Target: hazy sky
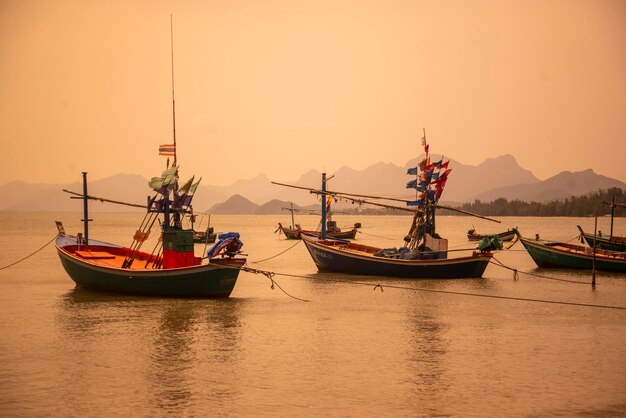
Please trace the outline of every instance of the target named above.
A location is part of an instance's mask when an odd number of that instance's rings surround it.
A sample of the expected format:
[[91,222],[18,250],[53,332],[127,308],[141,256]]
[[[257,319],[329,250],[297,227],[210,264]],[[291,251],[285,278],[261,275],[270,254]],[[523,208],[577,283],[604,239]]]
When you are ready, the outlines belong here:
[[0,138],[2,142],[0,184],[15,180],[51,183],[80,181],[80,171],[88,171],[92,180],[123,172],[151,177],[164,169],[165,157],[158,156],[158,146],[172,141],[170,13],[174,21],[176,134],[183,174],[203,175],[203,184],[226,185],[264,172],[273,180],[290,181],[309,169],[335,171],[345,165],[359,170],[380,161],[402,165],[422,151],[418,141],[425,127],[432,152],[474,165],[503,154],[513,154],[521,165],[543,180],[561,171],[593,168],[597,173],[626,181],[626,0],[416,0],[412,1],[322,0],[123,1],[119,0],[0,0]]

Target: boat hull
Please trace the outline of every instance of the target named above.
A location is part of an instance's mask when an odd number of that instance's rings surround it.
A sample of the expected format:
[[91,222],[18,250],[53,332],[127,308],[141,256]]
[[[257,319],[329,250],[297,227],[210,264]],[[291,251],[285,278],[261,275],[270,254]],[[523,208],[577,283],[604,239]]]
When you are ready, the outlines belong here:
[[304,242],[313,260],[320,271],[328,271],[353,274],[421,279],[432,278],[442,279],[481,278],[492,256],[488,253],[476,253],[472,256],[449,259],[411,260],[403,260],[378,257],[368,254],[355,254],[334,245],[330,246],[310,237],[303,237]]
[[[178,268],[164,269],[134,269],[109,267],[95,264],[83,259],[64,248],[57,238],[57,250],[61,263],[68,274],[78,287],[82,288],[102,291],[146,296],[192,298],[225,298],[229,297],[236,283],[240,267],[245,263],[245,259],[220,259],[213,263]],[[109,244],[98,242],[98,249],[108,245],[112,248],[122,248]]]
[[619,251],[623,252],[626,251],[626,241],[620,236],[621,240],[614,239],[617,238],[609,239],[598,236],[594,236],[593,234],[583,233],[583,237],[587,244],[591,247],[595,246],[597,248],[613,251]]
[[194,234],[193,241],[195,243],[203,244],[208,243],[215,243],[216,241],[217,234],[213,233],[207,235],[205,234]]
[[[320,237],[320,231],[300,230],[296,230],[292,229],[282,228],[282,231],[287,239],[301,239],[302,233],[311,236]],[[348,231],[334,232],[327,232],[326,234],[328,238],[335,239],[355,239],[357,231],[358,229],[354,228]]]
[[[591,270],[594,265],[593,249],[586,247],[568,244],[569,249],[554,248],[554,246],[562,243],[552,243],[549,245],[540,241],[535,241],[519,237],[522,243],[538,267],[553,268],[586,269]],[[595,263],[595,269],[603,271],[626,272],[626,259],[624,255],[606,256],[608,255],[596,252]],[[576,247],[575,251],[570,247]]]
[[[494,234],[492,235],[496,235],[503,241],[510,241],[515,237],[515,233],[511,229],[511,231],[502,232],[502,233]],[[484,238],[487,238],[491,236],[490,234],[484,234],[468,233],[467,236],[468,240],[473,241],[478,241]]]

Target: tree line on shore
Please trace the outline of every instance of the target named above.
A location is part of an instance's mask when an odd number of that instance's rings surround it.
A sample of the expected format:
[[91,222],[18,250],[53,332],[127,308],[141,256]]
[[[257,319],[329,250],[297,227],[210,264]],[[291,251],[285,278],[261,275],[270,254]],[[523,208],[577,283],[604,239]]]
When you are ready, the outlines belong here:
[[[611,213],[611,202],[621,203],[622,207],[615,207],[614,216],[626,216],[626,208],[622,206],[626,201],[626,190],[618,188],[611,188],[606,190],[601,189],[596,192],[581,196],[575,196],[561,200],[555,200],[543,203],[537,202],[527,202],[515,199],[510,201],[504,198],[500,198],[490,202],[483,202],[476,200],[471,203],[466,203],[457,208],[484,216],[570,216],[574,217],[595,216],[605,216]],[[446,210],[441,210],[440,214],[453,215],[458,213]]]

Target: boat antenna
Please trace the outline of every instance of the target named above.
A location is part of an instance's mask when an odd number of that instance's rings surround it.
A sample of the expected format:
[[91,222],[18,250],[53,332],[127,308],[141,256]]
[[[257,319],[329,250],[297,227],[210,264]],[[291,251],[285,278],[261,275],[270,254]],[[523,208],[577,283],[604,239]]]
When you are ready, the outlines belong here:
[[176,137],[175,114],[175,106],[174,83],[174,54],[173,50],[174,46],[173,39],[173,17],[171,13],[170,17],[171,41],[171,59],[172,91],[172,99],[173,121],[173,132],[174,154],[173,164],[175,167],[177,163],[176,150]]

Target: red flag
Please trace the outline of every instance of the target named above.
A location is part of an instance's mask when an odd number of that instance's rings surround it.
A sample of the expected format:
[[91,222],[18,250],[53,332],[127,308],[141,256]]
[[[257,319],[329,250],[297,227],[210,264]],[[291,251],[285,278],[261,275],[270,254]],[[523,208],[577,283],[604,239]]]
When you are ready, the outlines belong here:
[[443,169],[447,168],[449,163],[449,161],[445,161],[447,162],[441,164],[440,168]]
[[429,144],[426,144],[424,148],[426,154],[427,153],[428,155],[429,149]]

